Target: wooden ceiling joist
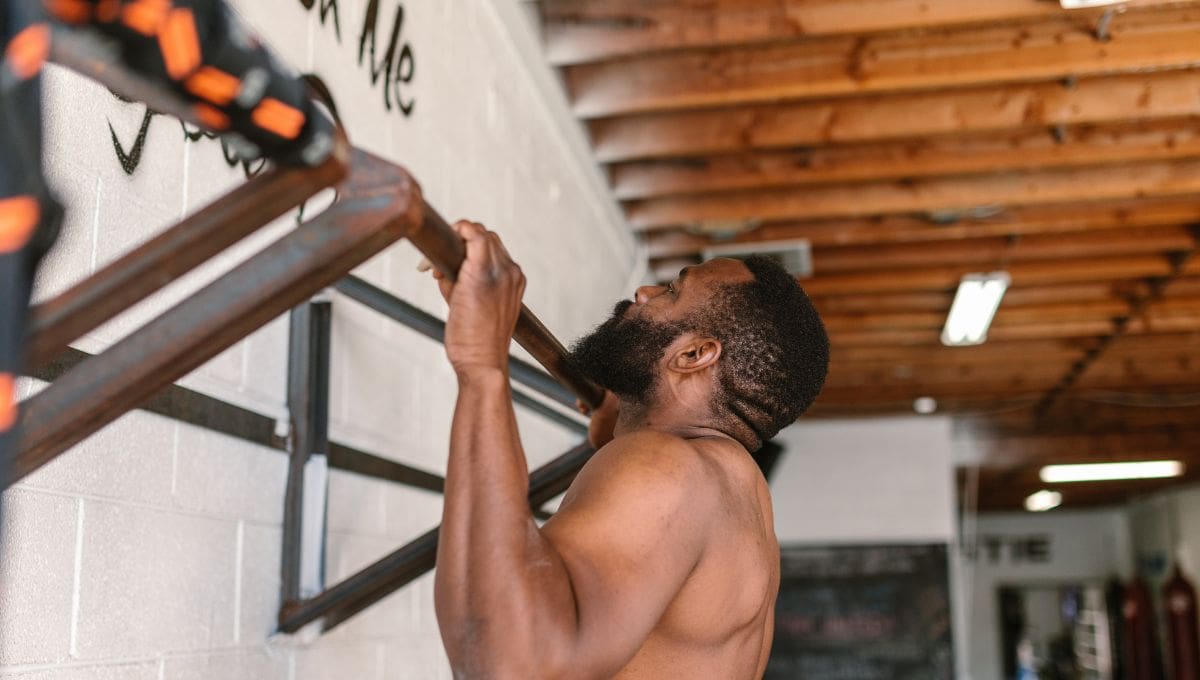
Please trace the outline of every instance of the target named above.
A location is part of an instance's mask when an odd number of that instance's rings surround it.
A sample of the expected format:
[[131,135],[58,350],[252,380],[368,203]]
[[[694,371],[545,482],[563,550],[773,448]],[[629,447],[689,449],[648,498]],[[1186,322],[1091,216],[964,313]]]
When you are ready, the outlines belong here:
[[756,220],[769,221],[847,218],[898,213],[933,213],[1000,206],[1035,205],[1091,200],[1113,200],[1162,196],[1175,197],[1200,195],[1200,160],[1191,159],[1156,163],[1135,163],[1107,167],[1040,171],[985,176],[844,185],[732,192],[699,196],[661,198],[635,202],[626,206],[630,224],[638,229],[649,230],[720,221]]
[[1168,160],[1200,156],[1200,135],[1195,118],[1130,124],[1078,126],[1057,131],[1037,129],[998,134],[942,137],[908,141],[838,146],[708,157],[651,160],[615,165],[610,171],[616,197],[625,200],[742,189],[936,177],[954,175],[1078,167],[1115,163]]
[[876,248],[844,247],[813,249],[813,268],[821,274],[860,270],[933,266],[952,263],[976,264],[982,269],[999,269],[1009,262],[1129,254],[1146,254],[1188,250],[1195,246],[1195,238],[1186,226],[1164,226],[1133,229],[1116,232],[1090,232],[1074,235],[1032,235],[1014,239],[999,237],[908,245],[882,246]]
[[1128,12],[1110,23],[1108,41],[1097,39],[1094,26],[1070,16],[1058,16],[1028,25],[968,29],[949,33],[809,40],[739,48],[714,48],[578,66],[566,69],[576,115],[585,118],[857,95],[1039,81],[1189,67],[1200,63],[1200,46],[1196,41],[1200,17],[1192,8],[1144,13]]
[[642,159],[800,147],[819,144],[861,142],[962,133],[1163,119],[1200,115],[1200,71],[1186,70],[1082,79],[1071,83],[1044,83],[979,87],[952,91],[895,95],[879,95],[787,104],[762,104],[742,107],[631,116],[592,121],[590,125],[595,152],[600,162],[611,163]]
[[[1034,286],[1171,276],[1173,269],[1167,257],[1142,255],[1133,257],[1080,258],[1061,262],[1034,262],[1014,263],[1007,268],[1014,286]],[[963,275],[976,271],[973,267],[959,265],[917,269],[830,275],[802,281],[804,288],[812,295],[888,292],[900,290],[949,291],[955,290]]]
[[1008,361],[1014,355],[1055,362],[1068,358],[1076,358],[1097,345],[1089,339],[1067,339],[1043,339],[1009,342],[990,340],[982,345],[970,347],[947,347],[940,344],[914,349],[910,347],[867,346],[863,347],[831,347],[831,362],[838,364],[852,365],[879,364],[915,365],[958,364],[978,361],[994,363]]
[[[924,217],[897,215],[869,218],[797,222],[769,223],[721,242],[744,244],[782,240],[805,239],[815,248],[830,246],[863,246],[872,247],[896,244],[1041,234],[1063,234],[1164,225],[1200,223],[1200,197],[1123,201],[1100,201],[1076,204],[1021,207],[986,214],[990,216],[975,219],[968,210],[955,222],[943,224]],[[644,232],[650,258],[690,257],[700,252],[711,241],[703,235],[678,229]]]
[[1043,464],[1048,460],[1072,463],[1128,461],[1161,459],[1165,453],[1182,454],[1185,460],[1200,462],[1200,430],[1188,429],[1171,432],[1143,432],[1134,434],[1116,433],[1110,434],[1019,436],[977,440],[975,445],[986,452],[985,468],[998,469],[1012,468],[1033,464]]
[[[1023,307],[1060,304],[1083,305],[1099,302],[1131,300],[1148,294],[1148,283],[1144,281],[1118,281],[1114,282],[1090,282],[1063,285],[1019,287],[1006,291],[1000,311]],[[847,315],[877,312],[923,312],[934,311],[947,313],[955,296],[953,291],[940,292],[912,292],[882,293],[866,297],[858,295],[823,296],[814,298],[814,303],[822,314]],[[1187,294],[1180,297],[1200,297],[1200,279],[1187,281]]]
[[[548,0],[541,3],[547,56],[553,64],[561,66],[607,60],[634,54],[691,48],[731,46],[782,41],[791,39],[866,34],[896,31],[951,29],[966,26],[1014,23],[1069,15],[1089,23],[1097,21],[1104,9],[1066,12],[1054,3],[1043,0],[989,0],[985,2],[965,2],[961,0],[857,0],[851,4],[840,0]],[[1127,7],[1190,6],[1194,3],[1166,0],[1132,0]]]

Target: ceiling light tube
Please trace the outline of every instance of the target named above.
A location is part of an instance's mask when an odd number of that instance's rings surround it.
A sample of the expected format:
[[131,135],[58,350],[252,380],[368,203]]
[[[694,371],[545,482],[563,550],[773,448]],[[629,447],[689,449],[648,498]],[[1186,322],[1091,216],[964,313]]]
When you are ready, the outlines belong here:
[[996,272],[988,274],[968,274],[962,278],[942,333],[942,343],[949,346],[965,346],[982,344],[986,339],[988,329],[1011,280],[1007,272]]
[[1032,494],[1025,499],[1024,504],[1027,511],[1034,512],[1044,512],[1058,507],[1062,502],[1062,495],[1059,491],[1042,490]]
[[1039,475],[1042,482],[1055,483],[1168,478],[1180,476],[1184,473],[1184,464],[1176,460],[1121,462],[1111,463],[1051,465],[1042,468]]

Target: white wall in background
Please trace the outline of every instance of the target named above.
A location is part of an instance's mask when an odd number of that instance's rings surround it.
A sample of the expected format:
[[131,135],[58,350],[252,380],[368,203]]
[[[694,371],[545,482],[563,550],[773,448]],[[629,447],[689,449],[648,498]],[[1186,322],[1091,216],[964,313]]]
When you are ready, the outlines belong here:
[[949,419],[912,417],[856,420],[804,421],[786,429],[775,439],[786,448],[772,474],[771,488],[775,506],[776,531],[781,543],[848,543],[853,544],[888,543],[949,542],[955,536],[953,463]]
[[[449,677],[432,610],[431,578],[426,576],[320,640],[269,641],[278,609],[280,531],[286,461],[280,453],[145,413],[133,412],[4,494],[4,543],[0,549],[0,677],[29,679],[216,680],[435,678]],[[535,31],[518,3],[465,0],[320,0],[236,0],[236,5],[292,68],[321,76],[334,95],[353,142],[411,169],[433,204],[449,219],[471,217],[499,230],[529,279],[526,301],[558,336],[570,340],[599,320],[640,281],[645,263],[540,52]],[[46,157],[50,179],[69,209],[63,236],[40,278],[37,296],[44,299],[118,256],[243,179],[242,171],[227,166],[216,140],[187,141],[179,122],[116,99],[107,89],[52,67],[46,75]],[[334,301],[332,411],[334,439],[435,472],[443,471],[455,386],[440,346],[337,296]],[[335,471],[330,479],[327,569],[330,581],[341,578],[437,524],[442,503],[439,496]],[[186,377],[181,384],[272,416],[285,414],[286,324],[281,318]],[[178,285],[77,343],[81,349],[96,352],[293,226],[293,213]],[[441,316],[445,308],[428,277],[416,274],[416,251],[402,243],[367,263],[355,273]],[[375,60],[383,60],[398,10],[404,10],[396,54],[407,44],[416,62],[413,81],[386,86],[357,55],[369,5],[377,5]],[[566,450],[578,437],[523,410],[518,415],[532,465]],[[131,174],[122,169],[118,153],[131,157],[141,154]],[[415,106],[406,117],[396,99]]]
[[1001,585],[1047,585],[1102,581],[1113,577],[1128,578],[1132,572],[1129,525],[1124,512],[1119,509],[1092,511],[1053,511],[1045,514],[1019,513],[988,514],[979,517],[974,531],[976,560],[962,560],[960,572],[967,592],[971,594],[967,606],[966,650],[967,664],[962,680],[1002,680],[1001,644],[997,589]]
[[[946,543],[951,557],[956,549],[956,525],[952,421],[941,416],[802,421],[782,431],[776,440],[786,448],[772,473],[771,488],[774,503],[776,532],[781,544],[883,544]],[[964,662],[962,632],[966,627],[957,562],[951,558],[949,566],[956,662],[960,668]]]

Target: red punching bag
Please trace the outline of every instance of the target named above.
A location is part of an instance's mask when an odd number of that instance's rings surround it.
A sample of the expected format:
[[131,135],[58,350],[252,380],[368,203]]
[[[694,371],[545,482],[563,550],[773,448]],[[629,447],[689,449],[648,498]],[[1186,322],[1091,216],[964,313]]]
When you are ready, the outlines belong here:
[[1171,577],[1163,586],[1163,600],[1166,611],[1169,633],[1172,680],[1200,680],[1200,635],[1198,631],[1197,597],[1195,590],[1182,573],[1177,562]]
[[1158,651],[1154,634],[1154,614],[1149,589],[1138,576],[1126,586],[1122,602],[1122,636],[1124,652],[1124,677],[1128,680],[1160,680]]

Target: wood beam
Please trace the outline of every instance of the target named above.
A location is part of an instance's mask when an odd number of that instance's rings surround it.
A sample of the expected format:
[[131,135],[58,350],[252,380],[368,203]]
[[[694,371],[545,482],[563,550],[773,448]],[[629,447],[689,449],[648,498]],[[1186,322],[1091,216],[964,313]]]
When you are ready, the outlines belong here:
[[814,268],[818,274],[890,268],[915,267],[944,264],[978,264],[985,269],[1001,268],[1006,262],[1114,255],[1148,254],[1188,250],[1195,246],[1195,240],[1187,226],[1163,226],[1122,230],[1118,232],[1087,232],[1080,234],[1031,235],[1015,239],[1001,237],[907,245],[881,246],[869,249],[859,246],[813,249]]
[[847,218],[896,213],[923,213],[969,209],[985,206],[1040,205],[1078,201],[1131,199],[1155,196],[1178,197],[1200,194],[1200,160],[1189,159],[1156,163],[1141,163],[1091,168],[1049,170],[985,176],[747,191],[709,195],[652,199],[628,203],[625,209],[631,225],[638,229],[647,230],[724,221],[766,221]]
[[[1189,472],[1179,478],[1156,480],[1135,480],[1072,484],[1053,487],[1063,494],[1062,508],[1086,508],[1118,505],[1127,503],[1139,497],[1200,481],[1200,473]],[[984,512],[1022,511],[1025,496],[1048,486],[1036,478],[1036,469],[1033,474],[1014,478],[1005,478],[1001,481],[981,480],[977,495],[976,511]]]
[[1110,21],[1108,41],[1097,40],[1094,25],[1071,16],[1057,16],[1028,25],[972,28],[954,32],[911,35],[851,36],[740,47],[717,47],[569,67],[565,74],[575,113],[582,118],[596,118],[630,114],[905,91],[939,90],[957,87],[1039,81],[1189,67],[1200,64],[1200,48],[1196,40],[1200,19],[1194,8],[1126,13]]
[[[1156,276],[1169,277],[1173,271],[1169,258],[1156,256],[1081,258],[1060,262],[1030,262],[1014,263],[1007,268],[1015,286],[1034,286],[1134,279]],[[801,284],[810,295],[892,292],[900,290],[923,291],[954,291],[963,276],[975,270],[969,266],[940,266],[919,269],[836,274],[804,280]]]
[[971,443],[982,453],[984,468],[1009,469],[1043,464],[1049,459],[1064,463],[1107,462],[1160,459],[1165,455],[1181,456],[1188,460],[1200,461],[1200,456],[1195,453],[1200,447],[1200,429],[1132,433],[1026,436],[1020,436],[975,440]]
[[[1165,225],[1200,223],[1200,199],[1191,197],[1167,199],[1112,201],[1014,208],[974,219],[968,211],[948,225],[916,216],[895,216],[766,224],[758,228],[719,242],[743,244],[798,239],[805,239],[815,248],[838,246],[867,246],[995,237],[1021,236],[1035,234],[1076,234],[1085,232]],[[704,235],[676,229],[643,232],[650,257],[655,259],[695,255],[714,240]]]
[[[1128,301],[1149,294],[1149,284],[1145,281],[1117,281],[1060,285],[1011,288],[1005,294],[1001,310],[1060,303],[1083,304],[1113,300]],[[812,300],[821,314],[845,315],[886,312],[933,311],[947,313],[953,300],[953,291],[939,292],[907,292],[879,293],[868,296],[854,295],[816,297]],[[1170,288],[1171,294],[1180,297],[1200,297],[1200,279],[1182,279]]]
[[[1044,393],[1056,386],[1061,379],[1060,375],[1015,374],[1001,379],[898,383],[894,382],[873,383],[830,384],[823,389],[819,400],[828,405],[846,406],[880,404],[911,404],[915,399],[926,396],[939,400],[986,396],[990,399],[1030,399],[1038,402]],[[1132,383],[1123,377],[1101,382],[1085,389],[1117,390],[1126,393],[1139,392],[1161,394],[1181,390],[1189,393],[1197,388],[1197,381],[1169,378]]]
[[[1080,234],[1035,234],[1023,237],[991,237],[919,244],[885,245],[869,248],[861,246],[814,248],[812,252],[813,267],[817,276],[847,272],[934,266],[951,264],[975,266],[979,270],[1003,269],[1007,263],[1014,262],[1114,255],[1140,255],[1190,251],[1197,243],[1191,226],[1155,226],[1116,231],[1085,232]],[[690,257],[651,258],[651,269],[656,280],[663,281],[673,279],[680,268],[700,262],[700,253]]]
[[1081,79],[1070,86],[1052,82],[900,95],[878,95],[813,102],[755,105],[724,109],[630,116],[593,121],[590,126],[597,158],[604,163],[695,154],[747,152],[751,150],[929,136],[947,134],[1141,120],[1155,120],[1200,115],[1200,71],[1190,70]]
[[[1130,302],[1119,300],[1103,300],[1083,303],[1076,302],[1010,307],[1002,305],[991,325],[993,329],[1050,323],[1081,321],[1107,321],[1131,314]],[[948,310],[917,312],[884,312],[849,314],[821,314],[826,327],[830,332],[900,329],[932,329],[939,330],[944,326]],[[1185,317],[1200,320],[1200,299],[1182,299],[1169,308],[1155,304],[1154,312],[1160,316]]]
[[1000,341],[990,340],[985,344],[973,347],[946,347],[939,344],[928,347],[874,346],[852,347],[835,345],[831,346],[831,358],[834,363],[849,365],[871,363],[887,365],[905,365],[918,366],[973,362],[978,361],[992,363],[1010,361],[1014,355],[1033,359],[1049,361],[1078,358],[1085,352],[1095,347],[1095,343],[1086,339],[1068,338],[1064,339],[1040,339],[1025,341]]
[[[544,0],[540,3],[546,54],[551,63],[560,66],[607,60],[642,53],[689,48],[728,46],[806,38],[912,30],[948,29],[977,25],[995,25],[1070,15],[1089,22],[1096,22],[1103,10],[1065,11],[1055,3],[1038,0],[989,0],[985,2],[964,2],[960,0],[857,0],[853,4],[838,0]],[[1193,3],[1156,0],[1133,0],[1125,5],[1131,8],[1158,6],[1189,6]]]
[[610,168],[614,193],[622,200],[756,188],[940,177],[950,175],[1071,168],[1114,163],[1192,158],[1200,155],[1200,134],[1193,119],[1107,125],[1083,125],[1057,131],[1035,129],[1012,132],[773,151],[762,151],[743,154],[657,159],[617,164]]

